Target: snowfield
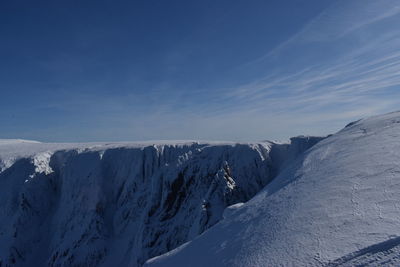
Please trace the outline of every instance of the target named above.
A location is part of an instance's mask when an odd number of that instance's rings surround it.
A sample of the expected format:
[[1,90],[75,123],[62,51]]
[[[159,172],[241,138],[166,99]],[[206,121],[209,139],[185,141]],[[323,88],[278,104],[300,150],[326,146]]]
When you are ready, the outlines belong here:
[[163,266],[380,266],[400,266],[400,111],[357,121],[349,125],[339,132],[321,141],[299,157],[251,200],[239,207],[229,216],[192,241],[166,254],[149,260],[146,265],[150,267]]
[[296,137],[286,144],[268,142],[250,143],[175,141],[69,144],[43,143],[24,140],[0,140],[0,266],[174,266],[355,266],[400,265],[400,111],[365,119],[350,124],[339,132],[328,137]]

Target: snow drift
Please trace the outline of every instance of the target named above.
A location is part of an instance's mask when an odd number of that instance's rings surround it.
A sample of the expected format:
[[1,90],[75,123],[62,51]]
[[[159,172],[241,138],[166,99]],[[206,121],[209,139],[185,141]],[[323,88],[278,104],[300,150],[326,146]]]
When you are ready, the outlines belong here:
[[339,132],[318,143],[288,166],[270,183],[251,200],[229,212],[229,215],[197,238],[166,254],[149,260],[146,266],[281,266],[370,266],[385,265],[398,266],[400,262],[400,137],[400,111],[351,123]]
[[[51,144],[22,140],[0,140],[0,266],[140,266],[149,258],[163,254],[194,238],[220,221],[223,217],[232,218],[242,203],[249,200],[301,154],[322,138],[298,137],[292,139],[291,144],[277,144],[269,142],[249,143],[149,142],[145,143],[83,144]],[[229,209],[224,213],[225,207],[237,204]]]

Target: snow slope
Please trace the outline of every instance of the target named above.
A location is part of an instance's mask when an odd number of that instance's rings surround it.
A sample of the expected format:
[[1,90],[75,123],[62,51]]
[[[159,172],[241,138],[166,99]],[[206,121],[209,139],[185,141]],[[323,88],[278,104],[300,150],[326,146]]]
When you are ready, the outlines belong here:
[[292,139],[290,144],[276,144],[269,142],[254,143],[188,142],[184,141],[129,143],[51,144],[20,140],[0,140],[0,266],[140,266],[149,258],[163,254],[194,238],[230,214],[224,211],[227,206],[248,201],[280,172],[306,150],[322,138],[299,137]]
[[399,265],[400,237],[400,111],[357,121],[349,125],[339,132],[318,143],[281,172],[278,176],[251,200],[229,212],[227,217],[192,241],[164,255],[149,260],[145,266],[326,266],[376,266],[383,264],[394,266]]

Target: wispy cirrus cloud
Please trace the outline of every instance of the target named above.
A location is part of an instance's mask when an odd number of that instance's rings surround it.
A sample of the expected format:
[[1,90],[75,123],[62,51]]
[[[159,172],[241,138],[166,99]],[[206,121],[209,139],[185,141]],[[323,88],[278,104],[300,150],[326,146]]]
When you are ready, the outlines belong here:
[[[300,65],[294,73],[271,73],[255,81],[230,89],[225,96],[250,105],[270,107],[279,102],[294,107],[312,103],[316,107],[338,103],[346,103],[353,99],[376,99],[385,98],[384,92],[393,87],[400,85],[400,54],[398,50],[400,43],[400,35],[392,21],[399,22],[400,2],[391,0],[383,1],[337,1],[328,9],[324,11],[297,33],[261,59],[274,67],[268,60],[272,57],[276,57],[289,51],[298,48],[299,43],[309,42],[309,47],[319,49],[319,42],[331,41],[328,47],[344,47],[340,52],[335,48],[336,55],[328,55],[319,61],[311,60],[308,65]],[[394,20],[385,24],[384,20],[389,18]],[[307,59],[307,53],[298,56]],[[383,32],[378,30],[384,28]],[[358,32],[363,27],[362,32]]]
[[357,0],[349,1],[343,0],[333,1],[330,7],[326,9],[308,23],[299,31],[263,56],[256,61],[264,60],[270,57],[277,56],[287,48],[294,44],[314,42],[328,42],[340,38],[357,30],[363,27],[399,14],[400,12],[400,2],[396,0],[384,0],[380,1],[370,0]]
[[[395,26],[400,24],[400,2],[391,0],[383,1],[368,1],[337,1],[328,9],[324,11],[297,33],[268,54],[251,63],[266,69],[265,74],[252,81],[223,89],[219,88],[210,98],[213,102],[208,102],[206,106],[195,105],[203,111],[197,110],[183,118],[200,125],[215,125],[214,128],[230,129],[238,135],[234,138],[249,136],[260,140],[262,132],[271,137],[287,137],[294,134],[293,129],[308,134],[325,134],[338,130],[348,122],[358,118],[399,109],[400,105],[400,51],[400,34]],[[288,58],[286,54],[296,54],[295,58]],[[316,59],[315,54],[322,55]],[[290,66],[287,71],[284,66]]]
[[[152,122],[151,114],[157,114],[155,120],[166,122],[157,125],[155,132],[172,132],[174,137],[187,136],[203,139],[248,139],[283,138],[298,134],[325,134],[334,132],[352,120],[371,115],[391,111],[400,107],[400,51],[400,34],[395,26],[400,24],[400,2],[392,0],[374,1],[370,0],[360,1],[342,1],[337,1],[306,25],[299,32],[258,60],[250,63],[266,69],[265,74],[248,82],[225,88],[216,88],[214,92],[199,93],[198,102],[191,102],[182,108],[182,103],[191,98],[184,95],[175,98],[177,105],[169,103],[159,112],[154,111],[146,117],[146,122]],[[180,105],[179,112],[174,109]],[[289,55],[296,55],[292,59]]]
[[[92,136],[97,136],[97,140],[156,139],[220,139],[243,140],[280,139],[299,134],[328,134],[340,129],[351,120],[371,115],[400,109],[400,33],[397,28],[400,23],[400,0],[339,0],[307,23],[296,33],[264,55],[241,67],[248,81],[235,77],[221,77],[221,84],[215,85],[204,78],[204,88],[196,84],[185,89],[166,78],[161,84],[138,90],[139,82],[129,81],[125,85],[110,83],[89,83],[89,89],[84,88],[72,96],[68,87],[53,96],[49,92],[46,97],[50,99],[39,105],[39,109],[50,109],[66,115],[71,123],[58,123],[68,131],[78,120],[81,125],[86,125],[86,133],[80,129],[78,138],[94,141]],[[179,63],[182,59],[182,49],[172,56],[171,61]],[[260,70],[255,74],[246,75],[253,69]],[[113,91],[124,91],[124,94],[114,94]],[[43,136],[43,132],[38,132],[37,137]],[[57,115],[53,121],[60,121]],[[97,89],[103,93],[96,95]],[[127,90],[131,87],[136,90]]]

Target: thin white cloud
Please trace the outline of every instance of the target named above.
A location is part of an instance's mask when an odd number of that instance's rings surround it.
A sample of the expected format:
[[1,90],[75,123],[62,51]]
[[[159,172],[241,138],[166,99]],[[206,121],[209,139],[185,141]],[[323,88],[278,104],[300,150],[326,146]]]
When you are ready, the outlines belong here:
[[[351,5],[354,9],[357,5],[366,4],[356,12],[351,9],[345,12],[345,8],[326,11],[294,37],[286,42],[309,41],[321,40],[324,34],[332,39],[331,46],[342,45],[340,37],[346,34],[352,37],[351,33],[362,27],[374,38],[366,38],[363,42],[359,42],[360,46],[341,50],[335,58],[331,56],[328,60],[312,61],[313,65],[306,66],[293,73],[280,73],[275,72],[250,83],[233,88],[222,97],[238,104],[229,112],[217,115],[225,121],[237,119],[243,119],[245,124],[252,124],[245,119],[256,122],[260,125],[279,125],[280,134],[291,131],[280,124],[280,120],[290,125],[296,125],[297,129],[301,129],[300,125],[305,125],[316,132],[324,132],[322,128],[313,126],[331,120],[331,125],[326,130],[338,129],[350,120],[396,109],[400,106],[400,53],[398,49],[400,45],[400,34],[393,24],[384,25],[383,20],[399,14],[400,6],[400,1],[357,1]],[[379,32],[374,29],[370,30],[367,26],[376,23],[383,23],[385,31]],[[332,25],[332,21],[340,21],[343,15],[346,19],[339,25]],[[281,47],[283,53],[292,48],[285,45]],[[340,0],[337,4],[345,2]],[[359,38],[356,33],[354,38]]]
[[[164,94],[170,90],[162,88],[153,92],[152,99],[146,99],[146,94],[126,96],[123,100],[111,98],[106,101],[107,107],[110,111],[107,120],[126,127],[126,136],[119,139],[130,139],[125,137],[130,136],[134,139],[157,139],[162,138],[185,139],[249,139],[282,138],[297,134],[326,134],[338,130],[348,122],[361,117],[393,110],[400,104],[400,53],[396,47],[400,47],[400,34],[393,25],[388,31],[376,34],[375,38],[366,40],[362,46],[342,51],[336,58],[325,61],[312,61],[309,65],[299,67],[296,72],[286,73],[271,70],[264,76],[254,81],[231,88],[217,89],[215,93],[208,91],[198,93],[198,103],[185,102],[189,99],[184,90],[177,90],[174,96]],[[299,42],[331,41],[333,46],[342,37],[369,25],[397,15],[400,11],[400,0],[358,0],[348,1],[342,0],[335,3],[307,25],[298,33],[266,56],[280,56]],[[135,105],[141,106],[140,102],[153,103],[161,103],[157,105],[149,105],[150,109],[135,111]],[[100,100],[82,98],[81,106],[93,101],[92,107]],[[398,92],[385,95],[386,90],[399,85]],[[112,132],[105,132],[105,139],[116,138]],[[299,57],[303,56],[299,50]]]
[[400,14],[400,1],[396,0],[338,0],[333,2],[330,6],[309,22],[299,31],[285,41],[280,44],[263,56],[256,60],[247,64],[258,63],[272,57],[276,57],[284,50],[294,44],[313,42],[327,42],[344,36],[365,26],[396,15]]

